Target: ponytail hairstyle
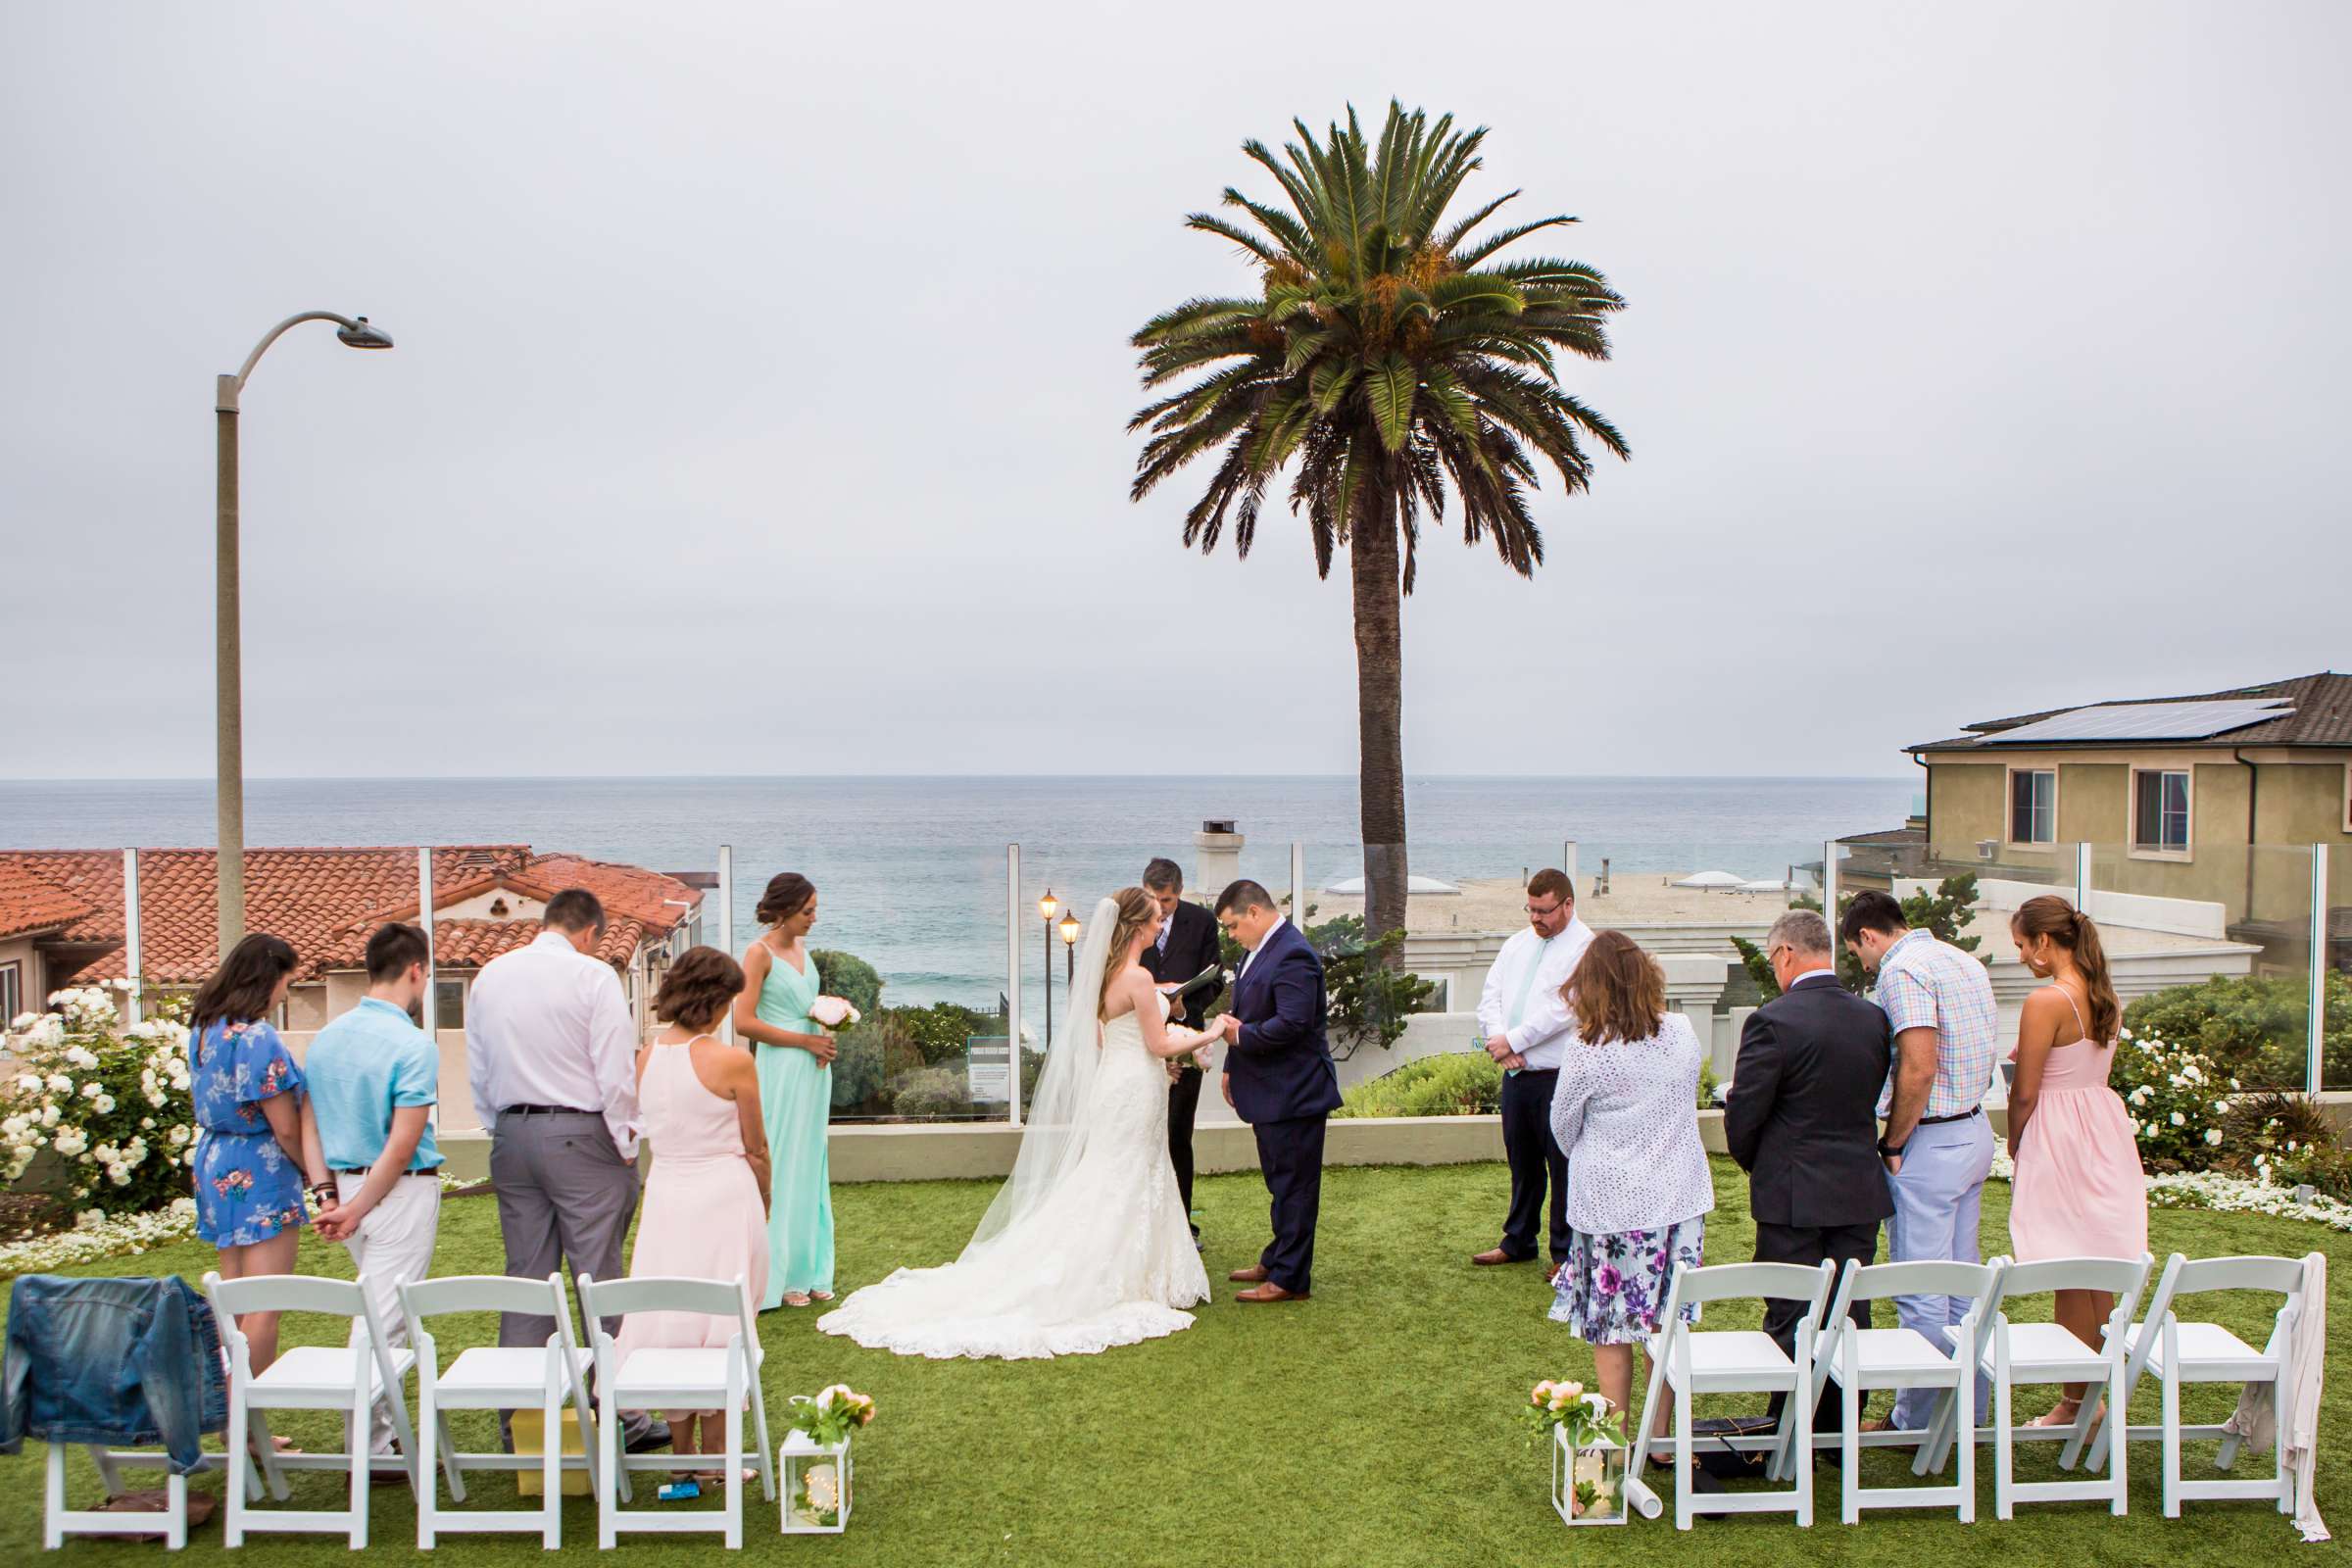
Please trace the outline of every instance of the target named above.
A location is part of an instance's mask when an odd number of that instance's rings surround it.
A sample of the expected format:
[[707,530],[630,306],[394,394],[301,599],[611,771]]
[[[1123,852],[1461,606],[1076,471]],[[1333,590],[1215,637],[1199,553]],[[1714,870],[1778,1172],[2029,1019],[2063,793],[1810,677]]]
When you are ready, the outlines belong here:
[[801,912],[815,895],[816,890],[808,878],[797,872],[780,872],[769,880],[755,910],[755,917],[764,926],[773,927]]
[[2122,1013],[2096,922],[2058,895],[2039,895],[2026,902],[2012,918],[2012,933],[2022,939],[2047,937],[2068,953],[2084,985],[2089,1005],[2088,1036],[2097,1044],[2104,1046],[2117,1038]]
[[1102,991],[1098,1000],[1098,1016],[1112,982],[1120,971],[1119,967],[1127,949],[1139,932],[1160,915],[1156,902],[1144,887],[1130,886],[1119,890],[1110,897],[1117,906],[1102,980]]

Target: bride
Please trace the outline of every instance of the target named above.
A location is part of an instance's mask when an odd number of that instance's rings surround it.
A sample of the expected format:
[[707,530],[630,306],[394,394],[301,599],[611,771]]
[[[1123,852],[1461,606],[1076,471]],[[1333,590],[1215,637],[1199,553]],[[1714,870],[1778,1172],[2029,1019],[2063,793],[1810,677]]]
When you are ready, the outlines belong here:
[[933,1357],[1029,1358],[1090,1353],[1182,1331],[1195,1321],[1183,1308],[1207,1300],[1208,1287],[1167,1153],[1168,1060],[1203,1049],[1213,1038],[1167,1025],[1167,1003],[1138,959],[1162,920],[1155,903],[1142,888],[1129,887],[1097,905],[1073,983],[1066,1025],[1041,1075],[1016,1164],[958,1259],[947,1266],[899,1272],[853,1294],[816,1326],[866,1347]]

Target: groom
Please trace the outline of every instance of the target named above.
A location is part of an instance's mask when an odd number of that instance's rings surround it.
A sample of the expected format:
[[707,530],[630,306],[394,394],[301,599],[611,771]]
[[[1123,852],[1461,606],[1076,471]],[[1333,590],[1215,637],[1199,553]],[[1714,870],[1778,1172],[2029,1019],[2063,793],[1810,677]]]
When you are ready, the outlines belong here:
[[1230,1279],[1253,1285],[1235,1298],[1250,1304],[1308,1298],[1327,1116],[1342,1102],[1326,1039],[1326,996],[1323,965],[1304,937],[1279,914],[1264,887],[1243,879],[1227,886],[1214,906],[1218,923],[1249,954],[1234,982],[1232,1004],[1217,1025],[1229,1047],[1221,1082],[1226,1100],[1254,1130],[1262,1175],[1271,1195],[1272,1240],[1256,1265],[1232,1272]]

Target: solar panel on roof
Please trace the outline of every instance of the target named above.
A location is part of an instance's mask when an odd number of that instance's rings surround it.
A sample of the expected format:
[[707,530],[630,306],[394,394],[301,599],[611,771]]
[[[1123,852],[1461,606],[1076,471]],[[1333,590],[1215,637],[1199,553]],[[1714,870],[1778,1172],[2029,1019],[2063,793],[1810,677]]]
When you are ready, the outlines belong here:
[[2203,739],[2292,714],[2292,705],[2276,698],[2197,702],[2093,705],[1987,736],[1984,744],[2029,744],[2052,742],[2191,740]]

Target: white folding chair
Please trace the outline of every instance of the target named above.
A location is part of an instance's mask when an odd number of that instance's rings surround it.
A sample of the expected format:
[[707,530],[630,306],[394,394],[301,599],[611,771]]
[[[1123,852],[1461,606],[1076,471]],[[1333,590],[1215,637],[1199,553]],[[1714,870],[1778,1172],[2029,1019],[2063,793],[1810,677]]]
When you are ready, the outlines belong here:
[[[2124,1426],[2127,1439],[2160,1438],[2163,1447],[2163,1516],[2178,1517],[2182,1500],[2276,1498],[2280,1513],[2294,1510],[2294,1480],[2286,1465],[2284,1442],[2276,1442],[2274,1473],[2268,1480],[2182,1480],[2180,1445],[2184,1439],[2219,1440],[2216,1467],[2227,1472],[2233,1467],[2243,1438],[2220,1425],[2180,1425],[2180,1391],[2186,1384],[2270,1384],[2283,1411],[2287,1355],[2302,1309],[2306,1260],[2267,1256],[2235,1256],[2193,1261],[2177,1252],[2170,1257],[2149,1303],[2144,1321],[2132,1327],[2122,1398],[2128,1400],[2143,1372],[2153,1368],[2162,1387],[2161,1424],[2155,1428]],[[2264,1348],[2257,1351],[2220,1323],[2179,1320],[2175,1304],[2180,1296],[2223,1291],[2263,1292],[2284,1297]],[[2120,1423],[2111,1412],[2091,1446],[2090,1465],[2098,1467]]]
[[[1869,1390],[1945,1389],[1958,1422],[1974,1428],[1975,1367],[1982,1345],[1987,1300],[1994,1293],[1999,1272],[1997,1265],[1932,1260],[1870,1265],[1849,1261],[1841,1275],[1813,1363],[1813,1400],[1817,1400],[1831,1379],[1838,1382],[1843,1430],[1814,1437],[1815,1447],[1838,1446],[1843,1459],[1841,1521],[1858,1524],[1861,1508],[1955,1506],[1961,1523],[1975,1522],[1974,1444],[1961,1448],[1955,1485],[1928,1487],[1863,1487],[1859,1454],[1863,1446],[1915,1446],[1914,1474],[1928,1472],[1933,1433],[1916,1431],[1860,1432],[1860,1411]],[[1975,1303],[1950,1337],[1931,1338],[1910,1327],[1861,1327],[1849,1319],[1851,1305],[1908,1295],[1969,1297]],[[1794,1453],[1794,1434],[1790,1428],[1781,1469]]]
[[[757,1465],[765,1500],[775,1501],[777,1491],[760,1372],[762,1357],[753,1311],[741,1281],[652,1277],[601,1282],[583,1274],[578,1281],[581,1309],[592,1336],[596,1373],[600,1548],[614,1546],[617,1531],[721,1531],[728,1549],[740,1547],[742,1529],[742,1460],[754,1456],[744,1447],[742,1424],[747,1402],[755,1418]],[[677,1453],[627,1455],[617,1441],[624,1409],[714,1409],[724,1411],[725,1452],[703,1457],[722,1469],[725,1502],[719,1512],[624,1510],[618,1506],[617,1485],[624,1470],[673,1469],[680,1462]],[[734,1320],[736,1331],[723,1348],[643,1348],[622,1358],[603,1320],[638,1312],[678,1312]]]
[[[1675,1467],[1676,1528],[1690,1530],[1695,1513],[1794,1512],[1799,1526],[1811,1525],[1813,1494],[1811,1405],[1798,1393],[1812,1387],[1811,1368],[1819,1319],[1835,1280],[1836,1264],[1826,1261],[1816,1267],[1761,1262],[1696,1268],[1678,1264],[1659,1331],[1650,1341],[1651,1372],[1642,1408],[1632,1475],[1637,1482],[1649,1457],[1670,1454]],[[1700,1395],[1785,1392],[1783,1433],[1793,1427],[1797,1474],[1793,1491],[1692,1494],[1690,1476],[1693,1446],[1691,1399]],[[1681,1320],[1685,1305],[1745,1297],[1805,1302],[1791,1356],[1761,1330],[1695,1331]],[[1649,1436],[1662,1389],[1672,1389],[1673,1432],[1667,1437]],[[1738,1449],[1777,1453],[1783,1446],[1782,1433],[1725,1441]]]
[[[405,1376],[416,1360],[413,1349],[391,1348],[364,1280],[348,1282],[306,1276],[252,1276],[229,1281],[208,1271],[204,1280],[229,1358],[229,1407],[226,1439],[228,1482],[224,1499],[224,1545],[240,1546],[247,1532],[344,1532],[355,1550],[368,1544],[371,1459],[368,1449],[371,1405],[379,1396],[390,1405],[399,1452],[381,1462],[416,1482],[414,1436],[404,1391]],[[266,1370],[252,1371],[249,1344],[235,1322],[239,1315],[259,1311],[314,1313],[350,1319],[353,1326],[347,1347],[300,1346],[284,1348]],[[246,1498],[256,1449],[270,1456],[263,1462],[275,1499],[288,1495],[281,1472],[305,1469],[348,1470],[350,1506],[341,1510],[257,1509]],[[271,1410],[340,1410],[346,1418],[343,1453],[275,1453],[266,1412]]]
[[[2003,1256],[1992,1260],[1999,1273],[1988,1298],[1980,1299],[1978,1366],[1991,1382],[1994,1419],[1990,1429],[1971,1428],[1972,1442],[1989,1437],[1994,1444],[1996,1519],[2009,1520],[2018,1501],[2107,1500],[2114,1515],[2128,1513],[2128,1466],[2117,1459],[2103,1479],[2028,1483],[2014,1481],[2014,1450],[2017,1441],[2063,1441],[2062,1468],[2072,1468],[2099,1418],[2100,1391],[2087,1386],[2076,1421],[2061,1427],[2017,1426],[2013,1417],[2014,1388],[2074,1382],[2104,1386],[2105,1405],[2113,1412],[2123,1411],[2128,1328],[2154,1259],[2144,1252],[2139,1258],[2073,1257],[2016,1263]],[[2103,1347],[2094,1348],[2055,1322],[2012,1323],[2006,1308],[2017,1299],[2063,1290],[2112,1293],[2117,1303],[2101,1333]],[[1938,1468],[1960,1430],[1955,1406],[1947,1401],[1934,1424],[1932,1467]]]
[[[593,1489],[596,1472],[593,1418],[586,1378],[592,1354],[576,1344],[561,1275],[551,1274],[544,1282],[502,1276],[461,1276],[403,1283],[400,1294],[418,1358],[418,1437],[417,1545],[431,1550],[438,1532],[539,1532],[547,1550],[561,1546],[563,1470],[585,1469]],[[542,1348],[469,1346],[444,1370],[427,1320],[462,1313],[510,1313],[554,1317],[556,1328]],[[535,1407],[543,1414],[543,1454],[460,1449],[448,1424],[447,1410],[507,1410]],[[544,1488],[540,1508],[508,1510],[456,1510],[439,1504],[439,1478],[446,1477],[453,1502],[466,1501],[465,1470],[522,1472],[539,1469]],[[576,1414],[585,1451],[576,1456],[561,1453],[561,1414],[567,1400]]]

